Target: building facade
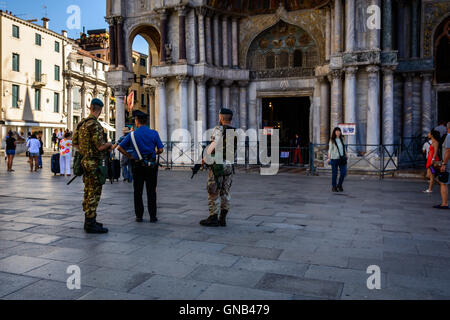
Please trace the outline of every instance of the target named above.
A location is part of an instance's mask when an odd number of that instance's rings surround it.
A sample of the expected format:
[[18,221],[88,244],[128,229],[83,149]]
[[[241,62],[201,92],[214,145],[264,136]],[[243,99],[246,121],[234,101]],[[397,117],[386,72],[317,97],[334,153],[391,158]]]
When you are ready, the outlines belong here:
[[[367,146],[396,144],[413,137],[421,137],[434,127],[438,119],[449,120],[449,52],[450,1],[444,0],[270,0],[265,1],[167,0],[163,2],[146,0],[132,1],[107,0],[106,20],[109,24],[111,68],[107,75],[108,83],[115,91],[119,105],[131,84],[132,74],[132,41],[137,34],[143,36],[149,44],[150,76],[154,81],[154,99],[150,99],[150,115],[163,140],[170,140],[173,132],[180,128],[194,132],[195,121],[202,121],[203,131],[216,125],[219,107],[228,107],[236,113],[234,125],[244,129],[258,129],[271,125],[269,108],[287,98],[292,99],[283,107],[290,108],[275,123],[287,126],[297,117],[303,120],[296,125],[305,132],[305,140],[317,144],[326,144],[333,128],[343,123],[356,124],[356,136],[348,136],[348,144],[359,144],[358,152],[367,153]],[[117,106],[117,123],[124,122],[123,108]]]
[[45,148],[51,146],[51,136],[54,129],[66,128],[67,115],[65,109],[66,92],[64,86],[63,69],[70,50],[70,41],[64,34],[59,34],[49,30],[49,22],[48,18],[43,18],[43,25],[39,25],[17,18],[9,12],[0,12],[0,59],[1,63],[0,74],[0,141],[2,141],[9,129],[25,135],[29,132],[42,131]]

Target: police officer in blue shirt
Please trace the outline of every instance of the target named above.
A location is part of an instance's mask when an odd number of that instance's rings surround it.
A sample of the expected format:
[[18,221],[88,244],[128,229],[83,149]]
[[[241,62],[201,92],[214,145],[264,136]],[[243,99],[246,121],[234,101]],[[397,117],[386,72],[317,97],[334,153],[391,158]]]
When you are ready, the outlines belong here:
[[[133,113],[137,130],[127,135],[118,147],[119,152],[128,157],[131,161],[133,176],[134,198],[135,213],[137,222],[143,222],[144,206],[142,196],[145,182],[148,201],[148,208],[150,216],[150,222],[157,223],[156,187],[157,183],[158,165],[156,156],[162,153],[164,148],[159,135],[157,131],[149,129],[147,125],[148,118],[146,114],[140,111],[134,111]],[[132,150],[131,154],[125,150]]]

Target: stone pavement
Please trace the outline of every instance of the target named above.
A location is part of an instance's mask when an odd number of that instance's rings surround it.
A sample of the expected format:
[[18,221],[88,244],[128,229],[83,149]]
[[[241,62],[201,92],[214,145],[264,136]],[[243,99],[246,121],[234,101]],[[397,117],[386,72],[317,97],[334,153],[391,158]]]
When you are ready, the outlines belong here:
[[[111,230],[107,235],[86,235],[82,229],[83,216],[81,211],[82,183],[80,178],[69,187],[65,185],[67,178],[52,176],[47,158],[43,172],[30,173],[26,170],[24,157],[16,158],[16,173],[8,174],[2,158],[0,165],[0,298],[5,299],[450,299],[450,212],[430,209],[431,205],[439,203],[438,188],[432,196],[421,193],[427,185],[422,181],[380,180],[353,176],[348,178],[344,194],[331,194],[329,177],[310,177],[298,174],[282,174],[275,176],[239,173],[234,177],[229,227],[210,229],[200,227],[197,222],[207,214],[206,173],[201,173],[192,181],[187,171],[160,171],[158,191],[159,223],[155,225],[147,222],[139,224],[134,221],[131,185],[123,182],[105,185],[98,218]],[[367,290],[367,268],[370,264],[381,267],[381,290]],[[81,290],[68,290],[66,268],[77,264],[81,269]]]

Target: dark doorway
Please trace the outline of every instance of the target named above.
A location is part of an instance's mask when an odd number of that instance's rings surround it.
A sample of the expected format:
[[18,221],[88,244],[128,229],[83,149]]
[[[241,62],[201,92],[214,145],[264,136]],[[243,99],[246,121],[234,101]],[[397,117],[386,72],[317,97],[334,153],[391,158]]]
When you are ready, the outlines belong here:
[[262,100],[263,110],[262,115],[263,123],[263,127],[272,127],[280,130],[280,147],[289,147],[294,146],[295,134],[298,133],[301,139],[301,144],[305,147],[309,145],[309,130],[310,108],[310,97],[291,97],[289,98],[265,98]]
[[438,95],[438,122],[443,121],[447,122],[450,121],[450,91],[447,91],[443,92],[439,92]]

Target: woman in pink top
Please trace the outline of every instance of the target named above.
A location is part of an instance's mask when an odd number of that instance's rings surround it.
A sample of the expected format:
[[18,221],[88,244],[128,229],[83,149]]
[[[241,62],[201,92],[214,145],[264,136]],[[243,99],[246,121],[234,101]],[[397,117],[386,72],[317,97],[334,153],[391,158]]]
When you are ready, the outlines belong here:
[[65,175],[70,176],[71,174],[71,161],[72,145],[71,134],[69,133],[65,133],[64,137],[60,142],[60,174],[61,176]]

